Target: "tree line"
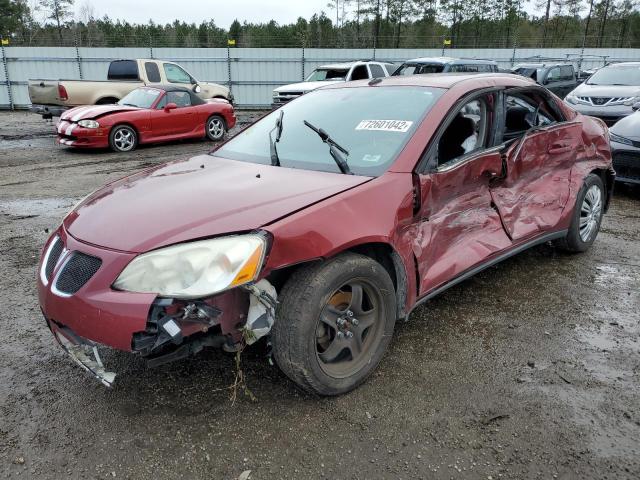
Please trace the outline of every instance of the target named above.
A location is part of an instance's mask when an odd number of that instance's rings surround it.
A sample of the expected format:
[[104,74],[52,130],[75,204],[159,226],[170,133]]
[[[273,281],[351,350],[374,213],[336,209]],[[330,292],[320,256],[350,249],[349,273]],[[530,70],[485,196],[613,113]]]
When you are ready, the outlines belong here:
[[378,48],[464,48],[625,47],[640,47],[640,23],[639,0],[330,0],[326,11],[319,12],[308,19],[302,18],[291,24],[281,24],[274,20],[263,24],[235,20],[228,30],[217,26],[213,18],[197,24],[177,20],[170,24],[161,25],[153,22],[138,24],[106,16],[98,18],[89,0],[74,11],[74,0],[0,0],[0,35],[14,45],[46,46],[153,47],[226,47],[229,42],[237,47]]

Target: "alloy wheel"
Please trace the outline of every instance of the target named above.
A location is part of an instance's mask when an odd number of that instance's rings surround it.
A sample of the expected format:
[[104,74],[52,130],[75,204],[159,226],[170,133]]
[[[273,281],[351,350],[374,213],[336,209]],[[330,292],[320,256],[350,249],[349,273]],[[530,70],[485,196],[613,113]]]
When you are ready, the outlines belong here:
[[383,333],[382,308],[382,297],[377,288],[367,282],[359,280],[354,280],[345,284],[330,296],[329,300],[321,312],[315,331],[316,354],[320,366],[326,374],[335,378],[344,378],[354,374],[364,367],[377,347]]
[[207,127],[210,137],[211,138],[216,140],[220,139],[224,136],[225,130],[223,122],[220,118],[213,118],[209,120]]
[[584,197],[581,208],[580,215],[579,231],[581,240],[584,242],[588,242],[597,231],[602,211],[602,192],[598,185],[592,185],[587,191]]
[[135,133],[131,129],[124,127],[126,128],[121,128],[116,131],[113,138],[113,142],[116,147],[119,151],[129,151],[134,147],[135,143]]

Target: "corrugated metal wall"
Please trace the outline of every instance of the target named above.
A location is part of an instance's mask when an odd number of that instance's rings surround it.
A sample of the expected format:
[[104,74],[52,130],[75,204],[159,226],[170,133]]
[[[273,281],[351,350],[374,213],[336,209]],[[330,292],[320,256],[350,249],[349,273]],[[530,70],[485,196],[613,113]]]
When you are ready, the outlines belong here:
[[[233,48],[118,48],[3,47],[2,52],[3,65],[0,69],[0,108],[9,108],[12,104],[17,108],[27,108],[30,103],[27,91],[27,79],[72,79],[105,80],[110,60],[128,58],[153,58],[174,61],[180,64],[198,80],[215,82],[231,86],[238,105],[242,107],[265,107],[270,104],[273,89],[277,86],[300,81],[319,65],[334,61],[364,59],[376,59],[399,63],[406,59],[424,56],[440,56],[443,52],[439,49],[387,49],[383,50],[357,49]],[[640,49],[577,49],[461,49],[449,50],[444,53],[452,56],[494,59],[503,67],[510,67],[514,63],[535,56],[576,61],[576,57],[582,54],[582,68],[602,66],[605,61],[619,61],[640,60]],[[5,67],[8,74],[10,84],[5,75]]]

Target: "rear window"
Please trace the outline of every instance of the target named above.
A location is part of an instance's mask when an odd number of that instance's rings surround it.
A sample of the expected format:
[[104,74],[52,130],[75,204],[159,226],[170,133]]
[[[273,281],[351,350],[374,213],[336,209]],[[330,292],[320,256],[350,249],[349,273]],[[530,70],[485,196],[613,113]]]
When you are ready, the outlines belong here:
[[112,61],[109,66],[107,78],[110,80],[139,80],[139,76],[137,62],[133,60],[118,60],[116,61]]
[[311,82],[312,81],[338,80],[345,80],[349,70],[347,69],[316,69],[309,75],[305,81]]

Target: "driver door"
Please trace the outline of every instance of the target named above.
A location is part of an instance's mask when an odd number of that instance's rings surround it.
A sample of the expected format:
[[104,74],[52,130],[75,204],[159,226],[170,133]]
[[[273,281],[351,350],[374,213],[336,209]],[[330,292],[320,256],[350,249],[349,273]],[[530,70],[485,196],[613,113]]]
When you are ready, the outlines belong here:
[[461,106],[452,110],[428,150],[422,163],[426,163],[425,171],[418,174],[420,205],[415,224],[416,237],[413,241],[420,280],[419,295],[422,296],[451,280],[470,268],[485,261],[491,255],[509,247],[511,242],[504,230],[498,213],[493,206],[490,190],[492,179],[502,174],[502,158],[499,147],[495,147],[495,109],[497,93],[490,93],[470,97],[464,100]]
[[[153,137],[157,138],[161,138],[184,134],[193,130],[194,126],[194,109],[191,105],[191,100],[189,92],[181,91],[168,91],[153,111],[151,120],[152,126]],[[168,111],[163,108],[169,103],[175,103],[178,107]]]
[[[504,107],[505,115],[504,138],[512,142],[504,153],[506,172],[505,179],[492,183],[491,196],[499,212],[508,235],[515,242],[554,229],[558,223],[569,198],[569,187],[570,173],[582,144],[581,137],[582,128],[578,122],[566,122],[559,111],[552,108],[551,99],[542,89],[518,89],[505,92]],[[540,128],[534,132],[524,133],[536,123]]]

